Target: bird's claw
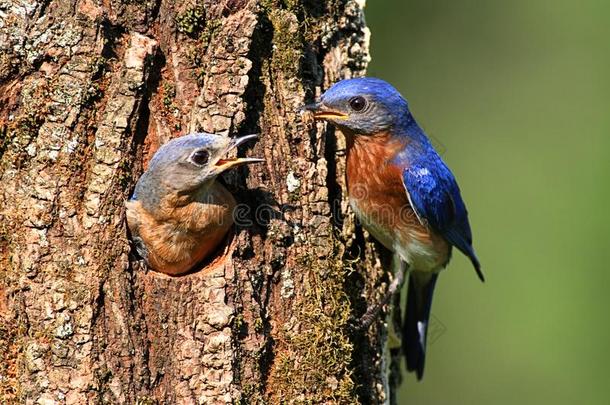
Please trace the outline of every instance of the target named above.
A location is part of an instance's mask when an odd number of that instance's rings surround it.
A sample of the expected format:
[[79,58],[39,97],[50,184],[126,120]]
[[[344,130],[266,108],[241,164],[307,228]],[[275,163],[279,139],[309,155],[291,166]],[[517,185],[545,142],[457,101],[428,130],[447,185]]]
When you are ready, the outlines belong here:
[[352,333],[359,333],[366,332],[371,325],[375,320],[379,314],[379,309],[374,307],[372,308],[368,308],[365,314],[359,318],[352,316],[348,319],[347,324],[348,330]]
[[349,332],[352,333],[359,333],[363,331],[365,329],[361,318],[357,318],[351,315],[347,321],[347,327]]

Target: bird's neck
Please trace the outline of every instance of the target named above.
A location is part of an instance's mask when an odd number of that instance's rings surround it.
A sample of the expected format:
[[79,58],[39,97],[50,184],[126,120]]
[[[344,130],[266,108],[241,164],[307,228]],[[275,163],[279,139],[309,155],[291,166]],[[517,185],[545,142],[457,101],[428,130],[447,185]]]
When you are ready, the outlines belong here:
[[187,192],[167,191],[161,196],[155,209],[146,208],[149,212],[153,213],[157,220],[173,220],[177,217],[181,217],[183,212],[185,217],[189,217],[198,216],[198,211],[215,212],[212,208],[218,206],[224,207],[223,216],[225,211],[232,212],[236,204],[234,197],[231,194],[224,186],[214,179],[203,187]]
[[426,148],[430,144],[428,138],[422,128],[418,124],[412,115],[408,112],[395,127],[392,131],[393,134],[398,137],[407,137],[410,141],[410,147],[415,148],[421,147],[422,148]]
[[401,177],[399,171],[391,164],[397,155],[406,148],[410,141],[407,137],[396,137],[388,132],[383,132],[372,135],[362,136],[346,133],[347,147],[347,164],[346,171],[348,182],[348,191],[352,197],[365,189],[367,193],[374,193],[385,184],[396,181]]
[[348,156],[353,153],[359,155],[360,158],[367,160],[366,154],[378,159],[387,159],[392,157],[408,143],[408,139],[396,136],[387,131],[380,132],[376,134],[368,135],[358,135],[349,131],[343,131],[346,138]]
[[186,195],[187,198],[186,203],[189,204],[193,202],[211,203],[222,202],[230,198],[233,202],[233,198],[232,196],[221,183],[214,179],[206,183],[195,190],[191,192]]

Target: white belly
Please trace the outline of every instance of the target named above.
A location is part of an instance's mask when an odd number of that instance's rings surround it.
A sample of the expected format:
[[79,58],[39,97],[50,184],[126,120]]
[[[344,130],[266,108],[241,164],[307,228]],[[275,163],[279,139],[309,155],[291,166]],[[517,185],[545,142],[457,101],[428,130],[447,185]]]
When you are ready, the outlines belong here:
[[414,271],[433,272],[438,272],[444,268],[444,263],[439,265],[439,253],[430,241],[423,241],[418,237],[417,233],[408,229],[389,230],[377,223],[371,218],[365,215],[359,208],[356,200],[350,198],[350,204],[354,212],[364,228],[378,241],[388,249],[397,254],[404,261],[408,264],[410,269]]

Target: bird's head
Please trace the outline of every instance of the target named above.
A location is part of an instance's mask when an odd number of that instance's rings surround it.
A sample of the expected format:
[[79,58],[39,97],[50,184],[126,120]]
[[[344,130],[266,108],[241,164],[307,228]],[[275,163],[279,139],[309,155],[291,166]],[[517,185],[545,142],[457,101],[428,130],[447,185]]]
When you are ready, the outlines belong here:
[[254,158],[233,158],[228,156],[229,152],[250,139],[254,139],[258,135],[250,135],[234,138],[205,133],[193,133],[172,140],[161,146],[150,161],[148,168],[138,183],[133,198],[138,199],[145,195],[158,195],[158,191],[175,192],[182,194],[189,194],[206,187],[222,172],[235,167],[251,163],[262,162],[264,159]]
[[392,129],[410,116],[407,102],[393,86],[383,80],[375,78],[355,78],[340,81],[329,88],[320,98],[317,102],[303,107],[304,110],[312,112],[315,118],[325,120],[337,126],[342,129],[346,129],[357,135],[371,135]]

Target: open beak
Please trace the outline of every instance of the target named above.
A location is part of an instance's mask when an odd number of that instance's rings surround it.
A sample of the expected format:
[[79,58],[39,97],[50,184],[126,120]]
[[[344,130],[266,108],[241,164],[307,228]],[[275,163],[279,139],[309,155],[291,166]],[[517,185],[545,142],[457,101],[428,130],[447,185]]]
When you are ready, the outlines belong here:
[[[231,168],[247,164],[264,162],[264,159],[258,158],[230,158],[226,157],[220,159],[215,163],[216,169],[220,172],[227,170]],[[252,139],[256,139],[258,136],[258,134],[252,134],[239,137],[233,138],[226,149],[225,154],[236,148],[246,142]]]
[[301,111],[307,111],[313,113],[313,117],[316,119],[327,120],[344,120],[348,119],[348,115],[341,112],[332,110],[328,108],[321,102],[311,103],[300,108]]

